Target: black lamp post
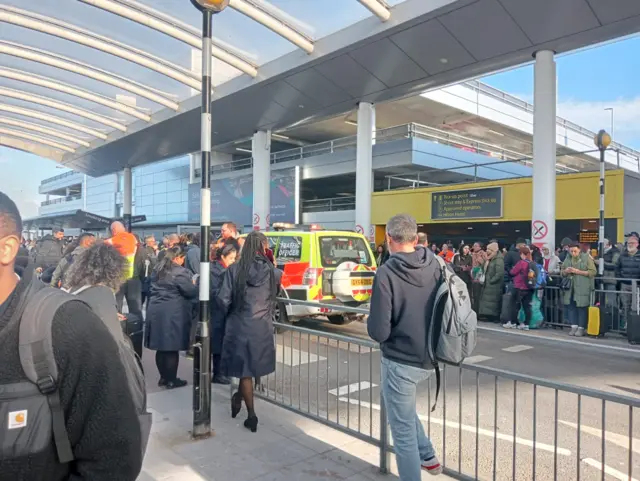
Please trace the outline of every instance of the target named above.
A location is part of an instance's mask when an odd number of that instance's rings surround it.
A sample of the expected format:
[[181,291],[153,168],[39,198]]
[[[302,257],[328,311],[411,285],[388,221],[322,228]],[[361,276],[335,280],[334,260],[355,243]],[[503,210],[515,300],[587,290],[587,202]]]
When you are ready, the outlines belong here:
[[211,434],[211,385],[209,296],[210,276],[209,255],[210,235],[210,176],[212,132],[211,114],[212,32],[212,15],[219,13],[228,6],[230,0],[191,0],[193,4],[203,15],[202,44],[202,96],[201,119],[201,213],[200,217],[201,237],[199,312],[199,321],[197,325],[194,349],[193,410],[193,426],[192,435],[193,439],[208,438]]
[[600,130],[595,136],[594,141],[600,152],[600,176],[599,180],[600,194],[600,207],[599,230],[598,253],[598,273],[600,280],[600,291],[601,289],[600,304],[602,309],[604,306],[604,261],[605,215],[604,211],[605,203],[605,153],[611,142],[611,136],[604,130]]

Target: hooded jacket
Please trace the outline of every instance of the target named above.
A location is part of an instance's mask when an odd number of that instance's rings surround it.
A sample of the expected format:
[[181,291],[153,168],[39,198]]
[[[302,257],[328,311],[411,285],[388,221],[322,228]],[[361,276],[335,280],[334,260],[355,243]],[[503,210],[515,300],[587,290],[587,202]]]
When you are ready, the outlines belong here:
[[55,238],[51,235],[46,235],[36,244],[35,267],[45,269],[55,267],[63,257],[64,245],[63,241]]
[[221,355],[221,370],[223,375],[236,378],[265,376],[275,371],[276,358],[272,323],[276,302],[276,295],[279,291],[281,274],[266,257],[256,255],[247,275],[244,299],[239,302],[235,290],[240,263],[234,263],[224,272],[222,282],[217,297],[219,315],[225,317],[224,336]]
[[82,246],[77,246],[69,255],[62,258],[58,264],[53,274],[50,285],[53,287],[66,287],[65,280],[65,276],[68,270],[79,255],[87,249]]
[[382,353],[387,359],[403,364],[426,369],[433,368],[427,350],[427,333],[430,326],[435,298],[441,274],[440,268],[434,254],[419,245],[413,253],[396,253],[390,256],[388,261],[378,269],[374,282],[370,313],[367,324],[369,336],[381,344]]

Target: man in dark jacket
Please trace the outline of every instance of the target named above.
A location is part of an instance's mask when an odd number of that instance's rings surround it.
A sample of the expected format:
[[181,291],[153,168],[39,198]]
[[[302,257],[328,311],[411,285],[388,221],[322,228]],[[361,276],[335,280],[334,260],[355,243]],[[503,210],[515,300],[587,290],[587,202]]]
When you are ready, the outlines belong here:
[[149,299],[151,283],[151,276],[157,264],[158,252],[157,247],[157,242],[154,236],[152,235],[145,237],[145,244],[141,251],[142,263],[139,275],[142,284],[141,293],[141,306],[144,307],[145,303]]
[[[44,432],[51,435],[43,416],[47,408],[41,407],[26,411],[35,404],[20,403],[20,398],[2,399],[1,405],[12,403],[9,407],[21,407],[9,424],[5,419],[0,427],[0,438],[14,445],[0,458],[0,481],[28,480],[33,481],[135,481],[140,471],[142,462],[141,435],[138,418],[118,348],[104,323],[83,303],[70,300],[56,312],[52,325],[53,351],[58,370],[57,388],[74,459],[71,463],[60,464],[53,439],[42,438]],[[18,349],[21,314],[25,294],[31,289],[46,288],[41,282],[33,278],[33,269],[15,269],[15,259],[18,251],[21,228],[21,219],[15,204],[4,194],[0,192],[0,345],[5,346],[0,355],[0,388],[16,384],[33,386],[23,371]]]
[[565,260],[569,254],[570,246],[573,245],[573,241],[567,237],[566,237],[562,239],[561,244],[561,250],[559,254],[559,257],[562,264]]
[[629,315],[633,312],[632,307],[633,289],[632,284],[632,280],[640,280],[640,261],[639,238],[633,234],[628,237],[626,250],[620,254],[616,265],[615,278],[624,279],[620,281],[620,290],[623,292],[620,294],[621,310],[622,317],[626,323],[629,321]]
[[53,287],[66,287],[65,280],[66,273],[77,257],[94,244],[96,240],[94,234],[90,233],[82,233],[78,239],[77,247],[69,254],[61,259],[53,273],[50,284]]
[[430,440],[426,436],[416,414],[416,389],[419,382],[427,380],[434,370],[427,349],[427,338],[438,284],[441,276],[439,264],[434,254],[422,246],[417,246],[417,223],[412,217],[402,214],[391,218],[386,225],[386,238],[391,257],[377,272],[374,282],[369,319],[367,323],[369,335],[382,346],[382,391],[392,433],[400,478],[404,481],[420,481],[422,469],[434,475],[443,472]]
[[56,267],[62,258],[64,250],[64,229],[54,229],[52,235],[46,235],[36,244],[35,267],[38,271],[42,273],[43,282],[48,283],[51,281],[51,277]]
[[504,259],[505,275],[505,284],[511,286],[512,280],[510,273],[511,269],[521,260],[520,255],[520,248],[526,245],[526,241],[522,238],[518,238],[515,245],[509,250]]

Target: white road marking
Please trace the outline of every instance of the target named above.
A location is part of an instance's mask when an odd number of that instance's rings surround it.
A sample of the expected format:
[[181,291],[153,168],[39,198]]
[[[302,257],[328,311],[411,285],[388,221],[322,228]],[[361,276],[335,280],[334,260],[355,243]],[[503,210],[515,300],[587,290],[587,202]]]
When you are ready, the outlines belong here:
[[[340,397],[339,401],[355,405],[359,405],[367,409],[380,410],[380,405],[363,401],[357,399]],[[469,426],[452,421],[447,421],[446,426],[453,429],[460,429],[467,432],[475,433],[477,429],[473,426]],[[418,413],[419,419],[424,422],[428,422],[430,418],[432,423],[443,425],[443,420],[434,416],[429,417]],[[536,441],[535,445],[537,449],[553,453],[554,451],[554,446]],[[496,438],[508,442],[514,442],[514,436],[498,432],[496,432]],[[518,437],[515,437],[515,442],[524,446],[533,447],[534,445],[533,441]],[[479,428],[477,432],[481,435],[493,438],[495,433],[491,430]],[[565,456],[571,456],[571,450],[565,448],[557,447],[557,454]]]
[[528,350],[533,348],[532,346],[526,345],[515,345],[507,348],[503,348],[502,351],[510,352],[512,353],[516,353]]
[[467,357],[464,361],[464,363],[469,364],[474,364],[492,359],[494,359],[493,358],[489,356],[479,355],[474,355],[476,356]]
[[367,381],[363,381],[358,383],[353,383],[349,385],[341,386],[338,388],[329,390],[329,393],[335,396],[342,396],[357,393],[357,392],[377,387],[378,386]]
[[[609,431],[605,431],[605,440],[611,443],[628,450],[629,446],[629,440],[628,436],[614,433]],[[587,433],[602,439],[602,432],[600,428],[595,428],[581,424],[580,428],[582,433]],[[640,453],[640,439],[632,438],[632,450],[636,453]],[[559,420],[560,423],[573,428],[577,430],[577,424],[567,421]]]
[[283,346],[278,344],[276,347],[276,362],[284,364],[284,365],[294,367],[326,360],[326,358],[322,356],[318,356],[315,354],[289,347]]
[[520,337],[529,337],[544,341],[585,346],[597,349],[630,353],[637,355],[640,355],[640,349],[636,347],[632,348],[623,347],[593,342],[581,341],[570,339],[558,338],[544,335],[529,331],[523,331],[516,329],[495,328],[486,326],[478,326],[478,331],[483,331],[499,333],[507,335],[516,335]]
[[[615,469],[605,464],[604,467],[604,472],[609,475],[619,480],[624,481],[639,481],[635,478],[628,477],[629,475]],[[593,467],[597,469],[601,472],[602,470],[602,463],[599,461],[592,458],[584,458],[582,461],[586,464]]]

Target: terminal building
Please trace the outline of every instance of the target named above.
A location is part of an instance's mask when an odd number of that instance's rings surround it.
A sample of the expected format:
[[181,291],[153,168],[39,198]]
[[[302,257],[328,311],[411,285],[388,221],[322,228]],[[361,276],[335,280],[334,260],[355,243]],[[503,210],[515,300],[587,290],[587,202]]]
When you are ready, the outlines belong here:
[[[382,241],[386,219],[399,212],[411,213],[434,242],[498,239],[506,243],[531,234],[533,105],[475,80],[376,106],[376,129],[373,133],[373,186],[371,219],[376,243]],[[270,222],[315,223],[330,229],[356,230],[355,199],[356,173],[356,111],[349,114],[271,134],[271,199]],[[199,154],[190,154],[132,169],[132,215],[142,221],[135,222],[133,230],[143,235],[199,231],[200,185]],[[592,144],[595,133],[566,120],[557,118],[557,157],[556,240],[567,237],[589,241],[597,240],[599,199],[599,153]],[[40,208],[40,216],[27,224],[49,228],[57,222],[69,222],[70,215],[80,210],[110,219],[123,217],[124,177],[122,172],[94,178],[74,171],[43,180],[39,192],[47,196]],[[211,170],[212,188],[212,225],[233,221],[246,230],[253,228],[252,197],[252,173],[251,140],[240,139],[214,151]],[[640,215],[634,215],[634,193],[640,196],[639,152],[616,143],[607,154],[605,234],[613,241],[622,240],[625,232],[640,229]],[[436,206],[435,200],[464,194],[485,201],[478,209]]]
[[[215,18],[213,44],[201,41],[201,14],[179,2],[153,2],[149,0],[93,0],[46,2],[7,1],[0,8],[3,35],[0,45],[0,144],[51,159],[72,171],[42,182],[39,192],[47,196],[39,216],[25,223],[30,230],[63,226],[101,231],[113,218],[129,219],[140,234],[193,230],[208,219],[209,210],[199,211],[200,197],[209,204],[212,225],[231,220],[247,229],[267,229],[274,222],[318,223],[330,228],[353,229],[378,242],[389,214],[411,211],[435,241],[464,237],[513,239],[520,235],[551,247],[564,235],[588,237],[598,225],[598,153],[593,144],[594,132],[557,117],[556,56],[640,33],[640,1],[620,0],[611,5],[593,0],[528,1],[482,0],[344,0],[328,2],[282,2],[262,0],[235,0]],[[634,212],[628,212],[637,191],[639,153],[614,141],[603,154],[607,169],[606,232],[617,241],[628,230],[638,230]],[[534,66],[534,106],[472,79],[532,62]],[[204,92],[212,116],[202,115],[203,66],[213,65],[212,92]]]

